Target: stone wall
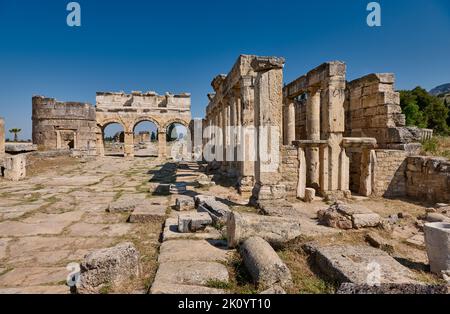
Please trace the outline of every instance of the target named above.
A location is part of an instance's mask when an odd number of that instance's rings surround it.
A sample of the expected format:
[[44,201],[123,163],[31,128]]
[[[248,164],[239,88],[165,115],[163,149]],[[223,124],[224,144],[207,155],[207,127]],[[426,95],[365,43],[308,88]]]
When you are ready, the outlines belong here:
[[443,158],[419,156],[407,157],[406,182],[406,196],[414,198],[434,202],[450,202],[450,160]]
[[111,92],[97,92],[96,99],[96,119],[98,127],[97,131],[98,155],[104,155],[104,147],[103,143],[104,133],[106,126],[113,123],[117,123],[121,125],[124,131],[124,153],[126,157],[134,157],[134,130],[137,124],[144,121],[148,121],[153,122],[158,130],[159,157],[166,157],[166,135],[168,127],[173,123],[179,123],[188,128],[191,120],[191,99],[190,94],[186,93],[176,95],[169,93],[163,95],[159,95],[154,92],[133,92],[130,94]]
[[298,173],[299,166],[298,153],[298,149],[294,146],[282,146],[281,151],[281,158],[282,162],[281,167],[281,172],[282,176],[280,184],[285,185],[286,189],[287,196],[295,198],[297,197]]
[[371,137],[376,139],[380,148],[393,148],[399,145],[406,143],[405,134],[409,132],[404,128],[405,124],[405,117],[402,113],[400,105],[400,97],[399,93],[395,91],[394,86],[395,78],[393,74],[386,73],[384,74],[371,74],[347,83],[346,88],[346,100],[344,104],[346,119],[346,136],[353,137]]
[[5,152],[5,133],[4,122],[3,118],[0,117],[0,169],[4,166]]
[[373,189],[373,194],[377,196],[392,197],[401,197],[406,195],[406,178],[405,176],[407,152],[400,150],[389,150],[377,149],[375,152],[374,170],[373,168],[374,175]]
[[35,96],[32,100],[32,115],[33,129],[32,133],[33,143],[38,145],[39,148],[44,150],[65,149],[70,149],[81,152],[88,155],[95,155],[96,151],[96,119],[95,108],[91,105],[86,103],[70,102],[60,102],[52,98],[47,98],[40,96]]

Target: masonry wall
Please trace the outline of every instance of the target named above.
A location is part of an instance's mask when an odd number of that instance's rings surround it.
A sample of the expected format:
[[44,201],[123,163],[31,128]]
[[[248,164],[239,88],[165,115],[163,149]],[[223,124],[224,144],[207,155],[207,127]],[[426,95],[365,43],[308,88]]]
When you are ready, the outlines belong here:
[[33,128],[32,133],[33,143],[38,145],[41,150],[67,149],[72,148],[77,151],[83,152],[87,154],[96,154],[96,116],[94,107],[86,103],[68,102],[59,102],[52,98],[47,98],[39,96],[34,96],[32,102],[32,116]]
[[443,158],[419,156],[408,157],[406,163],[407,163],[406,176],[406,193],[408,197],[434,202],[450,202],[450,160]]
[[0,117],[0,168],[3,167],[4,163],[5,155],[5,135],[4,122],[3,118]]
[[346,100],[344,104],[346,119],[345,118],[346,129],[345,136],[354,137],[369,137],[376,138],[379,148],[393,148],[406,143],[405,133],[408,133],[405,127],[405,117],[402,113],[400,105],[400,97],[399,93],[395,91],[394,86],[395,79],[393,74],[371,74],[347,83],[346,88]]
[[400,150],[387,150],[379,149],[375,151],[376,159],[374,163],[374,174],[372,186],[373,188],[373,194],[377,196],[392,197],[402,197],[406,195],[406,178],[405,176],[407,152]]
[[285,185],[286,189],[287,196],[295,198],[297,195],[298,173],[299,166],[298,153],[298,149],[294,146],[281,146],[281,170],[282,176],[280,184]]

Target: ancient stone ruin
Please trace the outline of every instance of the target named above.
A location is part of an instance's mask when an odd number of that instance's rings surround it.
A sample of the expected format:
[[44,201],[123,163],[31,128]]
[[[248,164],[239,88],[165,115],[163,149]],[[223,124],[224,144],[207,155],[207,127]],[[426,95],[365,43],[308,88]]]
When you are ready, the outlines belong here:
[[[0,211],[0,293],[109,293],[198,294],[255,293],[268,294],[299,293],[417,293],[446,294],[450,280],[449,240],[450,204],[450,160],[420,155],[421,141],[433,136],[431,130],[406,127],[393,74],[377,72],[348,82],[346,64],[339,61],[326,62],[286,84],[283,79],[285,58],[241,55],[228,73],[214,77],[204,119],[192,119],[190,94],[123,93],[97,92],[95,106],[86,103],[64,102],[40,96],[32,97],[33,143],[5,143],[4,120],[0,119]],[[166,133],[175,122],[189,130],[182,158],[170,153]],[[105,128],[114,122],[124,129],[112,137],[123,143],[123,156],[106,154]],[[139,146],[155,141],[157,156],[138,157]],[[135,129],[143,120],[155,123],[157,135]]]

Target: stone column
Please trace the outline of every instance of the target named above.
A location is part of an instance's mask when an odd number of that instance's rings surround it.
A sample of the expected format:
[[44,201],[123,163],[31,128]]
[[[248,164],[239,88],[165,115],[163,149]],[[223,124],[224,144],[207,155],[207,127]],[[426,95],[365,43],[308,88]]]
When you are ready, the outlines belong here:
[[96,132],[96,143],[97,155],[101,157],[102,157],[105,155],[104,144],[104,137],[103,130],[99,128],[98,128]]
[[361,155],[361,170],[360,185],[359,194],[363,196],[370,196],[372,193],[372,165],[374,157],[375,151],[367,147],[363,147]]
[[285,134],[284,138],[285,140],[284,144],[287,145],[292,145],[292,142],[295,141],[295,107],[294,100],[289,98],[285,100],[287,101],[285,108],[284,130]]
[[158,158],[164,159],[167,158],[167,145],[166,140],[167,132],[164,130],[159,130],[158,128]]
[[304,199],[305,195],[306,183],[306,163],[305,152],[303,148],[304,147],[298,147],[298,158],[299,162],[298,173],[297,196],[298,198],[303,199]]
[[282,93],[283,83],[283,71],[284,59],[273,57],[255,57],[251,64],[257,75],[255,79],[255,124],[258,128],[258,140],[257,151],[258,153],[255,172],[255,187],[253,193],[253,199],[257,200],[272,199],[277,199],[285,197],[285,190],[283,194],[283,187],[279,185],[281,178],[281,161],[280,154],[282,142],[282,135],[283,97]]
[[124,156],[129,158],[133,158],[134,156],[134,132],[124,132]]
[[329,170],[328,153],[329,155],[328,145],[322,145],[319,150],[320,168],[320,172],[319,181],[320,187],[322,194],[327,191],[329,190]]
[[4,163],[5,155],[5,135],[4,122],[3,118],[0,117],[0,165],[1,167]]
[[240,124],[242,127],[239,141],[242,146],[240,150],[241,155],[239,157],[241,168],[240,167],[241,179],[239,185],[239,191],[242,196],[246,197],[250,197],[253,189],[255,173],[255,161],[250,160],[250,152],[254,149],[256,144],[251,136],[246,136],[245,132],[246,128],[254,127],[254,93],[253,76],[243,76],[240,81],[240,97],[241,103],[239,107]]
[[[313,141],[320,141],[320,123],[321,99],[320,90],[315,89],[311,89],[308,93],[306,108],[306,125],[307,139]],[[318,188],[320,184],[319,182],[320,176],[319,170],[320,165],[319,148],[317,147],[308,148],[309,163],[308,166],[308,185],[315,188]]]
[[339,190],[342,191],[349,191],[349,182],[350,170],[349,165],[350,163],[348,155],[347,157],[346,149],[344,148],[343,147],[340,156],[339,177]]
[[60,130],[56,130],[56,149],[59,150],[62,148],[61,139],[61,134]]

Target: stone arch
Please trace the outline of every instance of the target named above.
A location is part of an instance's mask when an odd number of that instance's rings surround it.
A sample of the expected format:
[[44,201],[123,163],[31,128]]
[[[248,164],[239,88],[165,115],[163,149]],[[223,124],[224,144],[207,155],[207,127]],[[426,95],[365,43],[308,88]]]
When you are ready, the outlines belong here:
[[[96,132],[97,132],[97,150],[98,155],[103,156],[105,155],[105,143],[104,139],[105,135],[105,130],[108,126],[112,124],[116,124],[120,125],[124,133],[124,145],[126,146],[127,144],[127,140],[126,136],[127,130],[127,125],[121,119],[113,118],[109,118],[111,119],[107,119],[100,121],[102,122],[97,122]],[[127,147],[124,147],[124,156],[126,156],[127,155],[126,148]]]
[[157,129],[160,130],[161,128],[161,122],[156,119],[152,117],[146,116],[144,117],[139,117],[133,120],[133,122],[131,126],[131,131],[135,132],[134,131],[137,125],[142,122],[149,122],[154,123]]
[[190,121],[188,121],[178,118],[173,118],[175,119],[171,119],[165,122],[163,128],[165,130],[167,130],[170,125],[174,123],[177,123],[182,125],[188,129],[189,129],[189,127]]

